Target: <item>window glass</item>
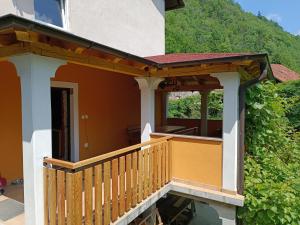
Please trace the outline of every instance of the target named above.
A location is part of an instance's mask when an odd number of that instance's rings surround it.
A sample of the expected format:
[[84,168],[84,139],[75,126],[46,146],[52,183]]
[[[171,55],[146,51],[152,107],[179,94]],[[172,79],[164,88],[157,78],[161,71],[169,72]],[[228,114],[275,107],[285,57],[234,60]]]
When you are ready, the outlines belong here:
[[63,10],[62,1],[60,0],[36,0],[34,1],[35,13],[35,18],[38,20],[55,25],[61,27],[63,27],[63,21],[62,8]]

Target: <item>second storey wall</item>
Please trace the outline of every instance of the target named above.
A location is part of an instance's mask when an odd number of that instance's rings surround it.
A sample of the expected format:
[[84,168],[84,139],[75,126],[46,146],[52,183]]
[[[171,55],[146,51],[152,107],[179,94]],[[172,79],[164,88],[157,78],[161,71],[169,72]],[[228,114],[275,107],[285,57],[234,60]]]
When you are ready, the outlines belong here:
[[86,0],[84,1],[69,1],[69,28],[71,32],[105,45],[127,52],[141,56],[145,56],[156,55],[165,53],[165,24],[164,20],[165,6],[164,0],[108,0]]

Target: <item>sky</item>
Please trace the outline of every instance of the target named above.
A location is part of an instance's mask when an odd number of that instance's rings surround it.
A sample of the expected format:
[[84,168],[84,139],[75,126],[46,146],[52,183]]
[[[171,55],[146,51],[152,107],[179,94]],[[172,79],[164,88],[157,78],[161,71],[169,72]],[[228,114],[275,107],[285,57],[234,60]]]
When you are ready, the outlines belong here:
[[248,12],[252,12],[253,14],[257,15],[259,10],[263,16],[267,17],[267,18],[276,22],[284,28],[284,30],[296,35],[300,35],[300,0],[234,0],[239,3],[244,10]]

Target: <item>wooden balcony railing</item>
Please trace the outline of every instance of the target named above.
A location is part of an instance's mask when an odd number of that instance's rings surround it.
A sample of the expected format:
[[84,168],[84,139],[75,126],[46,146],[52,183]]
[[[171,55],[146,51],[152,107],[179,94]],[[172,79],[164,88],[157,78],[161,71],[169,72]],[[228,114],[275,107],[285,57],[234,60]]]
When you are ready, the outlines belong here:
[[171,177],[170,172],[170,155],[169,142],[170,136],[166,136],[158,139],[128,147],[123,149],[85,160],[74,163],[48,158],[44,160],[45,165],[44,170],[45,225],[94,225],[107,225],[116,220],[138,204],[161,188],[170,181]]

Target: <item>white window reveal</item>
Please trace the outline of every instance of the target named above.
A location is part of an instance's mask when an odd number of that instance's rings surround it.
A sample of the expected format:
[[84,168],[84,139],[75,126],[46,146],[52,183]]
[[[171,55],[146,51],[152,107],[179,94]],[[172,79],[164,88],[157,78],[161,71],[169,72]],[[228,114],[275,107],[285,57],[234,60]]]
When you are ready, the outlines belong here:
[[35,18],[35,19],[43,22],[49,24],[64,28],[67,28],[66,17],[66,0],[34,0]]

